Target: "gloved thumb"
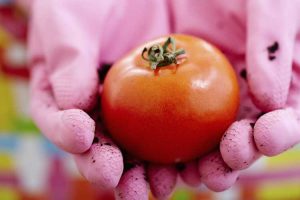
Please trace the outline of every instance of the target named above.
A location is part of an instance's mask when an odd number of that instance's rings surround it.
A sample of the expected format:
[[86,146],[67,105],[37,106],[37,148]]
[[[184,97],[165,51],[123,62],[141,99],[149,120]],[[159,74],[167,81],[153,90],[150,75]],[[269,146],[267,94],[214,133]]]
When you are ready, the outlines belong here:
[[[76,108],[86,111],[90,110],[93,106],[96,100],[96,96],[98,92],[98,81],[97,68],[100,61],[100,47],[102,35],[102,26],[105,21],[106,13],[110,11],[111,3],[108,3],[101,7],[102,3],[99,2],[92,6],[88,4],[83,4],[79,1],[64,1],[55,0],[51,1],[35,1],[31,18],[30,36],[31,54],[32,59],[43,59],[45,63],[46,68],[54,98],[57,105],[60,110]],[[102,14],[98,17],[94,17],[99,15],[99,11]],[[80,9],[80,15],[78,14]]]
[[253,0],[248,2],[247,7],[248,11],[247,22],[247,50],[246,54],[247,64],[247,76],[249,87],[253,100],[257,107],[264,111],[270,111],[284,107],[286,103],[291,79],[292,67],[293,48],[296,30],[296,25],[297,21],[294,15],[297,11],[287,1],[281,0],[275,2],[270,0]]

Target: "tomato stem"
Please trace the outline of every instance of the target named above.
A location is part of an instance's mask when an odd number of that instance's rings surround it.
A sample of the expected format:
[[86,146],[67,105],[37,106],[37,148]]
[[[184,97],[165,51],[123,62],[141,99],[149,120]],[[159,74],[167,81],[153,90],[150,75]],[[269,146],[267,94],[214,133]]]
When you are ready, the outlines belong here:
[[[143,59],[149,62],[151,69],[155,70],[157,67],[161,67],[166,66],[173,64],[178,64],[178,59],[176,58],[180,55],[184,55],[186,53],[184,49],[180,49],[176,50],[176,43],[174,39],[170,37],[162,44],[164,45],[156,44],[152,46],[148,49],[145,47],[142,52],[142,55],[141,55]],[[147,57],[144,56],[147,51]],[[171,45],[171,48],[168,47]]]

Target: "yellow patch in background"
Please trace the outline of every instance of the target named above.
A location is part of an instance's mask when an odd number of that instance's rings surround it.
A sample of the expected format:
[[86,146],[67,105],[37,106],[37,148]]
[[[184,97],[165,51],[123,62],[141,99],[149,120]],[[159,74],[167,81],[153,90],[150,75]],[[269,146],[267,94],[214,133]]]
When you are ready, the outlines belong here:
[[11,156],[11,154],[7,153],[0,153],[0,172],[13,172],[15,169],[15,167],[13,159]]
[[300,182],[295,180],[295,182],[290,181],[292,180],[288,180],[286,181],[282,181],[278,182],[278,181],[270,183],[261,184],[256,193],[257,197],[256,199],[261,200],[296,200],[300,199]]
[[299,167],[300,170],[300,150],[299,146],[297,146],[277,156],[266,158],[266,168],[267,170],[272,169],[270,170],[277,169],[282,169],[295,167]]
[[7,186],[5,187],[6,186],[1,186],[0,191],[0,199],[3,200],[19,200],[21,199],[20,196],[15,189],[12,188]]
[[16,118],[16,114],[14,104],[13,94],[11,84],[11,82],[9,78],[4,76],[0,71],[0,133],[4,131],[8,131],[13,129],[14,124],[12,123],[14,122]]

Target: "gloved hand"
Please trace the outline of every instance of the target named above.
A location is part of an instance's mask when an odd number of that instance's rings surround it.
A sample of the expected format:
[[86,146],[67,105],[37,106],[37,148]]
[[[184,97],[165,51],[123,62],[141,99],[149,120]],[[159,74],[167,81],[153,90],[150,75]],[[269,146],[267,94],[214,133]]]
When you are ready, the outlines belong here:
[[[169,25],[165,2],[160,0],[148,1],[93,1],[85,2],[78,0],[60,0],[42,1],[36,0],[29,6],[31,14],[29,41],[29,53],[31,69],[31,109],[33,118],[37,125],[48,139],[62,149],[73,154],[80,172],[87,180],[99,187],[116,188],[116,196],[120,199],[140,200],[148,199],[148,185],[145,179],[145,168],[140,162],[124,160],[124,167],[122,153],[112,141],[103,134],[100,124],[94,120],[93,112],[100,108],[95,108],[99,95],[99,84],[97,68],[105,63],[112,63],[131,49],[141,43],[156,37],[169,34]],[[162,181],[170,181],[175,185],[176,171],[174,167],[154,167],[149,167],[150,181],[155,182],[151,187],[158,191],[166,190],[155,176],[159,175],[166,178]],[[150,12],[143,12],[149,9],[153,10]]]
[[[285,23],[288,17],[286,12],[296,14],[296,5],[290,5],[272,5],[255,5],[256,1],[248,5],[243,1],[239,1],[229,4],[219,1],[177,1],[126,2],[92,2],[83,5],[78,1],[71,2],[54,0],[48,2],[38,1],[31,7],[33,11],[31,24],[30,45],[30,51],[32,66],[32,80],[31,84],[33,117],[44,134],[57,145],[69,152],[76,153],[75,157],[80,171],[88,180],[100,186],[114,187],[118,184],[116,193],[119,198],[126,199],[147,199],[147,184],[144,178],[145,169],[140,163],[132,162],[127,163],[121,180],[120,177],[123,171],[123,161],[121,151],[98,130],[96,135],[98,139],[94,139],[95,122],[82,110],[89,111],[92,107],[97,96],[98,82],[96,75],[96,69],[99,63],[112,63],[131,48],[144,41],[173,31],[193,34],[211,41],[223,50],[236,66],[244,66],[246,43],[246,26],[248,31],[247,46],[247,53],[248,63],[255,64],[247,66],[249,84],[256,103],[262,110],[267,111],[284,107],[286,102],[284,96],[295,99],[296,92],[287,92],[289,83],[284,77],[279,92],[276,90],[278,82],[274,81],[279,74],[291,74],[291,66],[285,61],[291,61],[293,57],[290,47],[294,45],[293,34],[297,30],[296,21]],[[184,181],[190,185],[198,185],[200,181],[199,167],[203,183],[213,190],[219,191],[226,189],[233,184],[238,175],[238,170],[246,167],[252,163],[263,151],[258,152],[254,144],[252,128],[248,119],[232,124],[221,143],[221,150],[225,163],[218,151],[202,159],[199,166],[197,161],[177,166]],[[173,166],[150,165],[147,170],[151,190],[158,198],[165,198],[170,194],[176,183],[177,169]],[[268,142],[279,152],[283,150],[281,146],[287,147],[297,142],[296,134],[291,129],[290,138],[278,140],[272,134],[272,125],[268,132],[256,131],[260,121],[266,121],[274,119],[266,114],[255,125],[254,135],[267,137],[278,143]],[[241,119],[250,117],[258,111],[254,109],[250,116],[248,110],[251,103],[246,93],[242,93]],[[259,100],[261,92],[267,98],[275,94],[282,94],[270,105],[265,107],[259,104]],[[270,21],[274,16],[278,24],[286,25],[285,29],[280,29],[281,33],[276,33],[270,25]],[[292,118],[293,114],[283,114],[285,121],[280,121],[276,125],[287,123],[285,115]],[[284,71],[267,70],[271,75],[265,73],[267,66]],[[296,99],[291,101],[294,109],[298,106]],[[279,48],[276,52],[275,39],[278,40]],[[169,24],[169,14],[172,14],[172,20],[173,24]],[[294,90],[297,91],[296,82],[292,82]],[[257,145],[262,140],[254,137]],[[239,133],[240,137],[234,135],[235,131]],[[266,66],[260,62],[271,63]],[[245,148],[241,149],[241,144],[245,144]],[[276,62],[268,61],[269,57]],[[241,165],[240,158],[245,160]],[[254,84],[259,82],[259,88]],[[242,69],[243,77],[246,73]],[[255,81],[258,76],[260,82]],[[271,85],[274,89],[268,90]],[[264,83],[271,84],[266,87]]]
[[232,124],[223,136],[220,145],[220,150],[200,159],[199,167],[202,182],[209,188],[215,191],[221,191],[230,187],[236,180],[240,170],[247,168],[262,155],[275,156],[290,148],[300,141],[300,55],[300,29],[300,16],[298,11],[300,7],[300,0],[288,1],[279,0],[275,2],[270,0],[236,0],[229,3],[221,0],[205,1],[192,0],[188,1],[174,0],[172,4],[172,11],[174,18],[174,28],[176,32],[192,34],[203,38],[215,44],[229,57],[239,76],[241,89],[241,103],[239,120]]

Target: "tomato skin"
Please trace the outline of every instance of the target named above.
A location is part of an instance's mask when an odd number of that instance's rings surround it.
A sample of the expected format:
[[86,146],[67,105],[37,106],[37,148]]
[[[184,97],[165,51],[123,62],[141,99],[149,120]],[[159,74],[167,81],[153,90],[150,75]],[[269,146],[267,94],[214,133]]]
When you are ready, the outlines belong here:
[[154,44],[163,43],[168,37],[160,38],[143,45],[133,51],[113,65],[105,78],[101,100],[102,113],[105,126],[115,141],[125,150],[141,159],[157,163],[171,163],[188,161],[204,155],[217,147],[224,132],[235,119],[239,104],[239,89],[235,72],[223,54],[213,46],[198,38],[185,35],[171,35],[176,41],[176,48],[184,48],[188,56],[187,60],[178,66],[172,65],[158,68],[154,71],[149,67],[149,63],[141,58],[141,53],[144,47],[149,47]]

